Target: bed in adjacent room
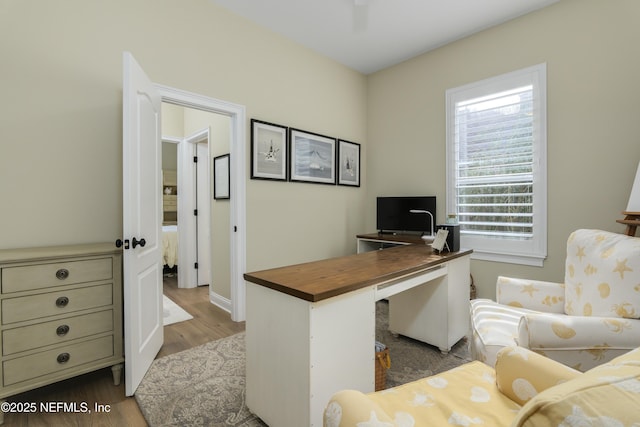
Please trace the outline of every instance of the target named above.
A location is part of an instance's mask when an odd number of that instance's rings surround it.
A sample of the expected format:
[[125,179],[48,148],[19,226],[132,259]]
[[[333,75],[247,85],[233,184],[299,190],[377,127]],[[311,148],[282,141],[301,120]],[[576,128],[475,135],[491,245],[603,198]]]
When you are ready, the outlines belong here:
[[172,269],[178,264],[178,232],[177,225],[163,225],[162,230],[162,252],[163,264],[167,266]]

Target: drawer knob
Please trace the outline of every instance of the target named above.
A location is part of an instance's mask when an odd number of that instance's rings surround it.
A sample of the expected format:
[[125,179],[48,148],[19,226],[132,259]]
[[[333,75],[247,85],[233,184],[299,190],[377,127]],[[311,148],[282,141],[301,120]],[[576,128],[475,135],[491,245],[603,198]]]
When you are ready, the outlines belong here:
[[66,353],[62,353],[57,356],[57,362],[61,364],[68,362],[70,358],[70,354],[65,352]]
[[59,336],[63,336],[67,334],[69,332],[70,328],[68,325],[60,325],[62,326],[58,326],[56,330],[56,334]]
[[55,303],[57,307],[62,307],[60,308],[67,306],[69,302],[69,298],[64,296],[57,298]]
[[56,277],[60,280],[65,280],[69,275],[69,270],[63,268],[56,271]]

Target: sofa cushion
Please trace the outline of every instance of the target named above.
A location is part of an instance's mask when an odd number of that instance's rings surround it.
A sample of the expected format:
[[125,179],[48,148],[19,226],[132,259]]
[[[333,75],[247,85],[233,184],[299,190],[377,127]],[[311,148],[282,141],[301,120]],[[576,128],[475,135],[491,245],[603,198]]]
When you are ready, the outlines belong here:
[[551,387],[579,376],[580,372],[548,358],[522,347],[507,347],[499,352],[495,367],[496,373],[496,382],[499,390],[516,403],[523,405],[539,393]]
[[640,349],[636,349],[605,364],[596,367],[573,379],[541,392],[523,406],[511,425],[515,427],[576,426],[637,426],[640,419]]
[[474,361],[440,374],[375,393],[365,394],[353,390],[339,392],[333,396],[324,412],[324,427],[361,426],[420,426],[465,425],[504,426],[509,425],[520,406],[501,393],[495,383],[495,370],[480,362]]
[[581,229],[574,232],[568,237],[565,276],[565,313],[570,315],[630,318],[640,318],[640,238],[632,237],[600,230],[587,230]]

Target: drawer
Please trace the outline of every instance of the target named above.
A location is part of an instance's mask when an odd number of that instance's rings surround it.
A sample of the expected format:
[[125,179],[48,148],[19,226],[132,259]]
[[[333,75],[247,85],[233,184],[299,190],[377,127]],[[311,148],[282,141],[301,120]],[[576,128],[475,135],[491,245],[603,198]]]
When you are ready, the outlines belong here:
[[92,286],[80,288],[74,288],[52,292],[21,297],[2,299],[2,322],[4,325],[17,322],[50,316],[70,313],[81,310],[110,305],[113,303],[112,284],[103,284],[105,285]]
[[107,336],[101,338],[80,343],[73,344],[10,360],[3,361],[3,384],[5,387],[10,385],[73,368],[94,361],[114,356],[113,336]]
[[2,336],[3,355],[9,355],[25,351],[89,336],[113,330],[113,310],[100,311],[100,312],[66,318],[7,330],[3,331]]
[[2,292],[7,293],[37,289],[63,285],[82,283],[90,281],[108,280],[113,277],[112,258],[102,258],[96,259],[23,266],[9,267],[2,269]]

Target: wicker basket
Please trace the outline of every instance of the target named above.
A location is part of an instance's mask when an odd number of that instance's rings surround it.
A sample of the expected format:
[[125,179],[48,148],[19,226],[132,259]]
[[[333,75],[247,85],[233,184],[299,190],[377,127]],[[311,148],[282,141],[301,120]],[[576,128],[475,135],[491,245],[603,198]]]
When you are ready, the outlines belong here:
[[375,353],[376,354],[375,367],[375,391],[379,391],[386,388],[386,371],[390,368],[391,362],[390,358],[389,349],[387,348],[383,350]]

